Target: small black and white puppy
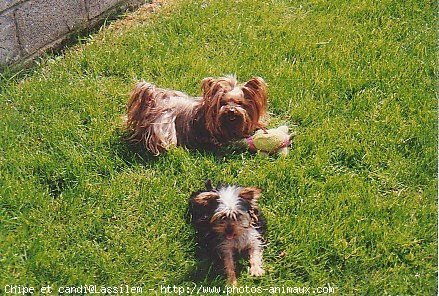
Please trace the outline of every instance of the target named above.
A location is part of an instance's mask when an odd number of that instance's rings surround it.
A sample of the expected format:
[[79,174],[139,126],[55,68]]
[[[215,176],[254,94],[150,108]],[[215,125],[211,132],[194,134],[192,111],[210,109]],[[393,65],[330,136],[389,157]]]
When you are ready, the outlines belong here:
[[206,181],[206,189],[193,193],[189,202],[189,213],[200,243],[209,250],[216,251],[220,257],[224,265],[225,272],[229,283],[233,285],[237,285],[234,260],[234,254],[241,252],[248,252],[250,267],[250,274],[253,276],[261,276],[265,273],[262,267],[262,256],[264,244],[263,235],[265,228],[265,222],[261,214],[257,205],[257,201],[261,196],[261,189],[254,187],[243,187],[236,185],[221,185],[213,188],[210,181]]

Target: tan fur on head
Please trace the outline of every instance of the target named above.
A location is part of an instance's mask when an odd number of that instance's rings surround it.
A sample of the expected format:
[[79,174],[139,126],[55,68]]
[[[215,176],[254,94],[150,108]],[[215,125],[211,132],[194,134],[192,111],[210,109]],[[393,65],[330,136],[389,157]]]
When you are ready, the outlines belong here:
[[199,204],[204,206],[207,205],[210,200],[219,198],[219,196],[217,193],[213,192],[202,192],[194,198],[194,201]]
[[240,197],[248,201],[253,208],[256,209],[258,208],[257,204],[257,200],[261,197],[261,189],[256,187],[245,187],[247,188],[243,188],[239,194]]
[[[206,126],[209,132],[220,142],[223,140],[227,141],[236,137],[246,138],[255,130],[262,125],[259,121],[266,111],[267,99],[267,92],[265,83],[262,78],[253,78],[243,86],[239,86],[234,75],[218,79],[208,78],[204,79],[202,84],[204,103],[208,102],[206,109]],[[235,119],[228,121],[227,116],[235,116]],[[232,128],[227,130],[228,125]]]
[[266,85],[263,79],[258,77],[253,78],[243,85],[239,85],[234,75],[220,78],[209,77],[202,80],[201,87],[203,93],[202,97],[193,98],[182,92],[158,88],[148,82],[140,82],[134,87],[127,105],[127,115],[126,126],[131,132],[130,141],[138,142],[155,155],[170,148],[171,146],[180,145],[196,148],[206,148],[220,146],[234,140],[238,140],[248,136],[255,130],[263,125],[259,121],[265,112],[267,101],[267,92]]
[[[265,114],[267,102],[267,86],[264,80],[260,77],[254,77],[246,83],[242,89],[243,90],[245,99],[249,101],[253,101],[255,105],[255,117],[261,117]],[[259,123],[254,123],[257,124]]]

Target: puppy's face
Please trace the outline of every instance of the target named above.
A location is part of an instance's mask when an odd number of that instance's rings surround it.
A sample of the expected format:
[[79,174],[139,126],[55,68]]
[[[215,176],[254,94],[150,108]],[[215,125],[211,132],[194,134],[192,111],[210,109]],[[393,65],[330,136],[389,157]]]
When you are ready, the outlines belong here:
[[204,208],[205,212],[204,220],[216,234],[226,240],[232,240],[242,235],[246,230],[250,228],[257,218],[252,214],[257,207],[256,201],[261,196],[261,190],[255,187],[226,186],[218,189],[213,189],[209,191],[202,192],[192,198],[193,202]]
[[236,78],[232,77],[227,77],[218,79],[210,78],[205,78],[202,83],[204,104],[206,109],[206,116],[207,128],[215,138],[226,141],[243,138],[249,136],[254,130],[260,126],[259,120],[265,112],[267,101],[267,96],[266,85],[263,79],[258,77],[253,78],[241,86],[237,84]]
[[227,240],[232,240],[242,235],[247,229],[251,227],[251,217],[246,211],[242,209],[243,210],[239,210],[232,214],[221,214],[213,216],[211,222],[213,230],[222,237]]

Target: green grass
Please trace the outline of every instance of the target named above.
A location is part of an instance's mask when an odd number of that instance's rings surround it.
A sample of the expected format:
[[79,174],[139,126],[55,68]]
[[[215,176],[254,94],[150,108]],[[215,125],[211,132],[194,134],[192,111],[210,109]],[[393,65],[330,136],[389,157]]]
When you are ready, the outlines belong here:
[[[263,189],[261,207],[269,223],[265,256],[266,275],[260,279],[250,278],[244,261],[238,281],[241,286],[267,287],[336,286],[337,295],[437,295],[437,49],[437,5],[432,1],[317,1],[242,1],[179,1],[166,5],[142,21],[105,28],[90,38],[87,43],[73,47],[59,57],[43,59],[34,72],[21,79],[4,74],[0,89],[0,290],[9,284],[39,287],[49,284],[55,286],[90,284],[110,286],[124,284],[142,286],[147,294],[160,293],[160,284],[184,287],[224,285],[224,277],[195,256],[194,232],[184,219],[190,193],[201,188],[205,179],[258,186]],[[268,82],[271,125],[289,124],[297,134],[288,158],[265,157],[248,153],[231,153],[219,158],[213,154],[177,148],[158,158],[134,151],[123,141],[120,117],[124,112],[128,92],[136,80],[145,79],[163,87],[179,89],[194,95],[200,94],[200,80],[207,76],[218,76],[235,72],[241,82],[257,74]]]

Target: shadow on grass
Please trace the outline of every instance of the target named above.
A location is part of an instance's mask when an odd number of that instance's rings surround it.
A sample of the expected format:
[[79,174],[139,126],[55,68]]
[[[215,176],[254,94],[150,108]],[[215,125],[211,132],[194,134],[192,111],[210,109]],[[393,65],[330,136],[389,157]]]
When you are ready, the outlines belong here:
[[136,164],[143,164],[147,163],[152,164],[156,162],[158,158],[147,151],[141,144],[137,143],[131,143],[128,139],[129,135],[127,131],[122,128],[114,129],[114,134],[111,138],[109,145],[111,147],[115,157],[120,158],[127,167],[131,167]]
[[[227,277],[224,271],[224,265],[221,259],[215,250],[209,250],[198,244],[195,249],[195,256],[197,263],[183,276],[182,280],[199,284],[202,284],[208,287],[227,284]],[[249,264],[249,258],[248,253],[244,252],[235,255],[235,271],[238,278],[239,278],[241,274],[246,274]]]
[[[150,165],[161,164],[161,159],[167,156],[168,153],[166,151],[157,156],[152,154],[140,143],[132,143],[128,140],[129,136],[128,132],[122,128],[119,128],[114,131],[114,135],[111,139],[109,144],[113,149],[114,155],[123,161],[126,166],[131,167],[136,164],[148,164]],[[242,158],[242,154],[249,153],[247,150],[240,146],[231,144],[232,145],[217,148],[215,149],[191,148],[183,148],[179,146],[178,149],[186,149],[193,157],[210,158],[215,159],[216,163],[221,163],[238,160]]]
[[225,282],[225,275],[222,266],[223,266],[219,256],[216,255],[214,251],[209,252],[203,248],[196,246],[195,253],[195,257],[198,263],[190,269],[184,276],[183,280],[192,282],[197,283],[203,283],[208,285],[212,285],[212,283],[224,280]]

